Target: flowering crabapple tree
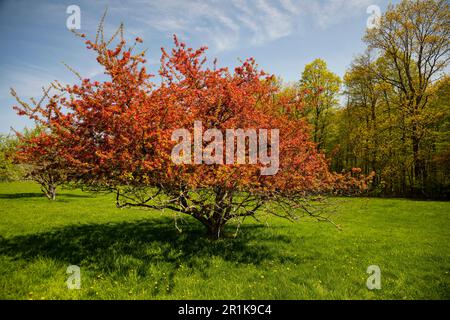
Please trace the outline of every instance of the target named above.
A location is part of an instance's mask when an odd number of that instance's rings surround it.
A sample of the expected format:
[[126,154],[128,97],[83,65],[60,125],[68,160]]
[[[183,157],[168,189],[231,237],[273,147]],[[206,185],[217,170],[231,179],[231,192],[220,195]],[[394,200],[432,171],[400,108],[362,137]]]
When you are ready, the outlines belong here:
[[[23,177],[34,181],[39,184],[44,195],[50,200],[55,200],[57,187],[67,182],[64,157],[60,157],[60,150],[58,147],[58,140],[56,136],[52,135],[48,127],[42,126],[37,126],[32,130],[27,129],[22,133],[16,131],[17,142],[9,155],[13,163],[18,164],[24,169]],[[21,116],[27,114],[32,118],[36,117],[29,113],[48,98],[49,104],[55,103],[55,97],[49,97],[48,93],[51,88],[43,89],[43,98],[37,103],[33,98],[31,101],[35,107],[33,108],[27,103],[20,99],[14,89],[11,89],[11,93],[21,105],[21,108],[15,108]]]
[[[177,219],[187,215],[198,220],[205,226],[209,236],[214,239],[220,238],[227,223],[234,220],[238,227],[246,217],[258,218],[260,214],[266,213],[294,220],[304,215],[310,215],[320,220],[328,219],[312,209],[310,198],[324,195],[358,191],[366,187],[367,179],[354,174],[334,174],[329,171],[327,162],[310,138],[308,125],[304,119],[294,119],[289,113],[304,107],[301,96],[286,98],[279,95],[280,88],[274,84],[274,77],[261,72],[253,58],[246,60],[233,70],[218,67],[216,60],[211,63],[205,59],[206,46],[195,50],[188,47],[174,36],[174,47],[169,52],[162,48],[161,65],[158,73],[160,81],[155,81],[145,68],[145,52],[136,50],[142,40],[136,37],[134,45],[126,46],[122,25],[110,40],[104,39],[102,23],[95,40],[86,40],[87,48],[94,51],[108,78],[102,82],[83,79],[76,85],[54,86],[59,92],[50,103],[32,108],[16,107],[21,114],[26,114],[48,129],[45,139],[53,141],[64,161],[68,181],[93,190],[115,192],[117,208],[139,207],[171,211]],[[246,162],[226,161],[238,156],[220,151],[234,149],[240,142],[232,139],[232,147],[217,135],[207,136],[211,128],[225,137],[229,129],[253,130],[260,133],[257,148],[277,163],[276,173],[271,175],[260,174],[268,165],[267,161],[251,162],[255,150],[249,138],[242,140]],[[173,134],[181,128],[186,135],[195,136],[194,123],[201,123],[201,138],[179,151],[182,161],[173,161],[173,150],[179,145],[190,141]],[[216,160],[208,163],[195,161],[196,157]],[[267,133],[266,139],[261,139],[261,133]]]

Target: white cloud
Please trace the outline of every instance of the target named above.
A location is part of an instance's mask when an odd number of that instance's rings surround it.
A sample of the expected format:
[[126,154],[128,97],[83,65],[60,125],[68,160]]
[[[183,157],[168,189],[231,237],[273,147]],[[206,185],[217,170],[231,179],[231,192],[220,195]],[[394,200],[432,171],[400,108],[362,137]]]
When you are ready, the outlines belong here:
[[311,13],[314,18],[316,25],[322,29],[326,29],[340,22],[349,17],[357,15],[366,15],[366,10],[369,5],[373,4],[374,0],[328,0],[321,4],[315,1],[309,1],[305,10]]
[[[356,15],[366,15],[366,9],[374,0],[227,0],[167,0],[163,2],[152,0],[138,0],[124,6],[120,0],[114,0],[118,1],[116,10],[127,11],[126,16],[134,19],[139,23],[163,32],[180,34],[185,38],[198,38],[217,51],[231,50],[237,47],[262,45],[293,34],[306,27],[324,29],[329,28],[348,17]],[[114,1],[108,5],[114,10],[115,3]]]
[[300,7],[297,5],[293,4],[291,0],[280,0],[281,5],[284,9],[288,11],[292,14],[298,14],[300,10]]

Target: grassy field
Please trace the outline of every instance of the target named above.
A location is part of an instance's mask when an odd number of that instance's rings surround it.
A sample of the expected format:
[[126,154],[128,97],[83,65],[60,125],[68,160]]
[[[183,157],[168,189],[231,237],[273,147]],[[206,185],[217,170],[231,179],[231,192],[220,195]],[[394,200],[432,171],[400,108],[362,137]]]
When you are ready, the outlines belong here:
[[[62,190],[58,200],[52,203],[40,195],[38,185],[30,183],[0,183],[0,299],[450,299],[450,202],[441,202],[381,199],[345,199],[333,219],[343,227],[341,232],[330,224],[307,221],[295,224],[279,219],[271,219],[268,226],[249,221],[242,228],[239,238],[211,241],[203,237],[202,226],[188,219],[180,235],[175,229],[173,219],[158,212],[133,209],[116,209],[111,195],[93,196],[80,191]],[[81,290],[68,290],[66,268],[73,263],[81,268]],[[381,290],[367,290],[366,283],[368,276],[366,270],[369,265],[378,265],[381,269]]]

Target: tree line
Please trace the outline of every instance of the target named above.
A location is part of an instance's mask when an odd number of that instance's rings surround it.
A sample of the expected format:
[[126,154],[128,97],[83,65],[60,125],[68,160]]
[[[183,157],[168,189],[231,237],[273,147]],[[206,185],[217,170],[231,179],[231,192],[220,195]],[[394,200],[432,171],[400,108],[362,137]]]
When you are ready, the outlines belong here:
[[450,52],[450,13],[448,1],[443,0],[401,1],[398,5],[390,5],[387,11],[381,18],[377,27],[367,30],[364,39],[367,46],[366,51],[354,58],[343,79],[329,70],[325,61],[318,59],[307,65],[297,83],[286,86],[284,94],[293,97],[302,92],[306,93],[306,107],[299,116],[307,117],[312,128],[312,136],[318,148],[326,154],[334,171],[348,170],[359,166],[367,175],[372,171],[376,173],[371,189],[372,195],[403,196],[434,198],[448,198],[450,193],[450,77],[448,71]]

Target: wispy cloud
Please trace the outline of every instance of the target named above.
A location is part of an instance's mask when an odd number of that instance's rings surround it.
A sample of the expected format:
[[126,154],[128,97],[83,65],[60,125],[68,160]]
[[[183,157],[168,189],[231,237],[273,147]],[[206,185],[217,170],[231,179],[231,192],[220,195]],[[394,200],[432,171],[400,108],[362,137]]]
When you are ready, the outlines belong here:
[[[83,49],[83,43],[76,40],[66,27],[66,9],[69,4],[77,4],[81,7],[82,32],[94,37],[100,18],[107,6],[108,12],[105,27],[105,36],[109,38],[115,31],[122,20],[127,28],[123,36],[131,43],[136,36],[142,37],[149,49],[148,62],[150,72],[157,73],[159,46],[171,46],[170,35],[176,34],[191,46],[207,45],[224,65],[234,65],[236,56],[246,56],[257,55],[258,61],[265,70],[281,75],[286,79],[296,80],[304,64],[325,54],[331,65],[343,74],[352,54],[360,50],[360,40],[365,27],[366,10],[369,5],[380,4],[383,8],[391,0],[163,0],[92,0],[63,1],[45,0],[39,1],[17,0],[0,0],[0,38],[5,45],[2,49],[0,81],[0,132],[7,132],[10,126],[22,125],[10,107],[15,103],[8,90],[12,85],[23,98],[42,96],[41,87],[57,79],[63,83],[74,83],[78,79],[59,62],[63,60],[80,73],[82,77],[102,79],[103,68],[96,63],[94,54]],[[313,42],[319,40],[312,45],[304,46],[303,40]],[[342,28],[334,28],[351,19],[353,24],[343,24]],[[277,41],[286,38],[293,41]]]
[[[293,34],[302,30],[305,26],[323,29],[329,28],[348,17],[356,15],[365,15],[367,6],[373,3],[373,0],[232,0],[225,1],[213,0],[172,0],[163,2],[151,0],[137,0],[134,5],[124,7],[120,0],[116,0],[118,5],[117,10],[127,10],[133,12],[129,16],[140,23],[145,24],[148,28],[169,33],[175,33],[185,38],[203,39],[213,50],[220,51],[232,50],[238,47],[259,46]],[[109,6],[114,10],[115,2],[113,1]]]
[[[357,15],[366,15],[366,9],[374,0],[211,0],[167,0],[163,2],[156,0],[134,0],[126,3],[122,0],[102,0],[95,3],[95,10],[82,10],[89,5],[81,3],[84,28],[94,30],[104,9],[108,7],[109,13],[105,28],[105,34],[113,34],[118,25],[108,19],[121,15],[128,18],[127,37],[141,36],[155,29],[158,33],[175,34],[185,40],[196,39],[216,52],[228,51],[239,48],[265,45],[277,40],[311,28],[327,29],[349,17]],[[2,88],[6,88],[6,84],[11,84],[27,96],[36,96],[41,94],[41,85],[62,77],[68,71],[62,68],[57,71],[41,70],[37,65],[29,66],[22,65],[20,69],[12,67],[4,70],[0,82]],[[65,15],[65,5],[50,2],[38,7],[39,12],[46,12],[49,17]],[[93,78],[101,74],[103,70],[99,65],[82,65],[80,72],[84,77]],[[2,89],[0,99],[10,94]],[[151,60],[150,64],[158,62]]]
[[374,0],[330,0],[322,2],[308,1],[305,8],[314,18],[315,25],[323,29],[327,29],[349,17],[357,15],[365,15],[367,7],[372,4],[374,4]]

